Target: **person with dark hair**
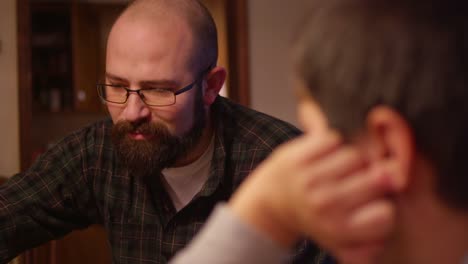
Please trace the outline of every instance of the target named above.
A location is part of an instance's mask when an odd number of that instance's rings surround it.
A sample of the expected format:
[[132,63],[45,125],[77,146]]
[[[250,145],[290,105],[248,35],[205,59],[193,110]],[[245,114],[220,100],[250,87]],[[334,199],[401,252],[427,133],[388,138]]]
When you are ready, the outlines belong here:
[[[227,205],[220,205],[191,246],[177,256],[173,263],[188,263],[188,259],[210,263],[280,263],[296,240],[305,235],[310,237],[336,257],[339,263],[369,263],[414,264],[465,263],[468,250],[468,167],[465,161],[465,152],[468,146],[468,7],[465,1],[351,0],[318,1],[294,43],[293,54],[300,100],[298,114],[305,131],[304,135],[278,148],[241,186]],[[230,239],[224,239],[222,231],[226,224],[239,232],[232,232]],[[220,252],[219,256],[203,254],[209,250]],[[272,252],[260,256],[258,252]],[[318,263],[312,259],[308,263]]]
[[217,65],[218,52],[216,27],[210,13],[196,0],[135,0],[123,12],[112,27],[107,44],[105,81],[97,85],[98,94],[106,106],[111,118],[90,125],[66,137],[41,156],[29,169],[14,176],[0,186],[0,263],[5,263],[23,251],[92,224],[100,224],[105,227],[112,252],[113,263],[165,263],[189,242],[203,224],[217,202],[228,199],[245,177],[280,144],[300,134],[299,130],[287,123],[239,105],[218,95],[227,75],[225,69]]

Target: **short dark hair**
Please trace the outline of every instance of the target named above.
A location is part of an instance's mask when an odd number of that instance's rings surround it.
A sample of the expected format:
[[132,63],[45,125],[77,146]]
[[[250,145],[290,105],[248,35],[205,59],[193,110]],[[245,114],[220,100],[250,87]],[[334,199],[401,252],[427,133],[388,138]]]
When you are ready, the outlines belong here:
[[456,208],[468,209],[468,162],[466,157],[468,146],[468,15],[465,1],[411,0],[326,0],[314,7],[297,40],[294,52],[297,70],[314,99],[320,106],[327,117],[330,124],[348,138],[357,133],[363,126],[368,111],[378,105],[386,105],[398,111],[409,123],[414,133],[417,150],[430,160],[438,171],[437,191],[445,202]]

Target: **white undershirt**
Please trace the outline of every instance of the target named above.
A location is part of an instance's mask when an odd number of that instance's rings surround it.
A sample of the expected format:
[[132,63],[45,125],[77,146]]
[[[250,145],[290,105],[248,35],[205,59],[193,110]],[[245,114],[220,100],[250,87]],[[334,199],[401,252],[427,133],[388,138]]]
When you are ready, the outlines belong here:
[[164,180],[163,181],[164,186],[173,202],[176,211],[179,211],[188,204],[201,189],[208,178],[210,173],[211,162],[214,151],[214,136],[213,136],[208,147],[202,155],[197,160],[186,166],[181,167],[164,169],[162,172]]

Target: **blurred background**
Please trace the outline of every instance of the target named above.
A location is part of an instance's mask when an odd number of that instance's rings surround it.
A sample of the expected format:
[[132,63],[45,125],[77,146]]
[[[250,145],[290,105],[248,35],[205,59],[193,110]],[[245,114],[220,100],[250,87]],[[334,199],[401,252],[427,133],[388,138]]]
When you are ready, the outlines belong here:
[[[0,178],[6,178],[28,167],[35,158],[54,142],[67,134],[107,115],[96,93],[95,85],[104,71],[105,46],[108,32],[114,20],[129,1],[125,0],[0,0],[0,123],[3,127],[0,132]],[[290,41],[298,24],[310,5],[307,0],[203,0],[214,16],[219,32],[220,58],[218,63],[228,69],[228,80],[221,94],[242,104],[297,125],[295,114],[295,97],[292,85],[289,52]],[[111,263],[104,233],[99,227],[92,227],[84,231],[75,232],[61,240],[53,242],[24,254],[15,261],[21,263]]]

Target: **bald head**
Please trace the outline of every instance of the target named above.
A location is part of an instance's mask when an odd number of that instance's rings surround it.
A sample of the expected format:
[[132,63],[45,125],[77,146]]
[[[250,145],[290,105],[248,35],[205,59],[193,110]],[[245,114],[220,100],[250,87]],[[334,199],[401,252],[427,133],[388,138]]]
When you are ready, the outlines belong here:
[[163,23],[171,23],[171,21],[178,21],[186,24],[192,34],[193,44],[193,53],[190,61],[193,70],[199,72],[204,70],[210,66],[216,64],[218,57],[217,30],[213,18],[207,9],[197,0],[133,0],[120,16],[115,25],[123,21],[146,21],[149,25],[153,25],[157,26]]

